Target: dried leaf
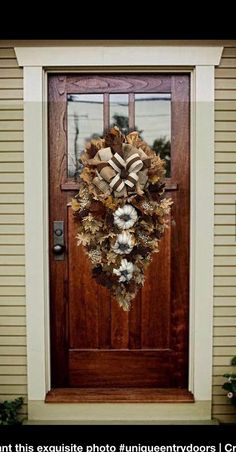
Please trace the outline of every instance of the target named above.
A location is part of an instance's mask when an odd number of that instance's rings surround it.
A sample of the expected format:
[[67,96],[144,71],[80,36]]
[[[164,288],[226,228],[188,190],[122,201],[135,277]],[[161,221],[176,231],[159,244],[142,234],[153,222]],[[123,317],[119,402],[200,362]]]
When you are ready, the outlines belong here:
[[80,209],[80,205],[77,200],[78,199],[72,198],[71,203],[72,210],[75,212],[79,210]]

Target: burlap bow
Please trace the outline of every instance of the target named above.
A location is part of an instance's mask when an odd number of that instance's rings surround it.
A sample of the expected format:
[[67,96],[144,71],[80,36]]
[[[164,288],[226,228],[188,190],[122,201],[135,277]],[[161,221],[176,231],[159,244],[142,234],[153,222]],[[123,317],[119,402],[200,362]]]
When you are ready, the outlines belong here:
[[88,160],[88,164],[96,166],[96,172],[97,176],[93,179],[93,183],[103,192],[105,193],[109,191],[115,193],[113,194],[117,197],[127,196],[127,192],[137,192],[139,195],[143,193],[142,189],[144,188],[148,178],[147,173],[152,159],[150,159],[141,148],[135,148],[134,146],[127,144],[123,144],[120,152],[117,152],[113,155],[110,147],[104,148],[99,150],[93,159]]

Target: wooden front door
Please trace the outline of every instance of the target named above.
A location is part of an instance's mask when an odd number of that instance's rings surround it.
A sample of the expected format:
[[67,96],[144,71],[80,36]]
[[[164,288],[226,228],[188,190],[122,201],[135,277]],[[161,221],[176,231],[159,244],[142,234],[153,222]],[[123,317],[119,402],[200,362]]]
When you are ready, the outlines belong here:
[[[189,304],[189,137],[189,76],[184,74],[172,75],[139,74],[125,75],[58,74],[49,76],[49,140],[50,272],[51,359],[52,388],[82,388],[114,390],[114,388],[159,389],[163,388],[188,389],[188,326]],[[161,242],[160,253],[155,256],[147,272],[145,285],[134,301],[130,312],[124,312],[111,297],[108,290],[96,284],[91,276],[90,265],[82,247],[76,245],[76,229],[70,204],[71,198],[77,193],[80,168],[79,157],[84,141],[94,135],[101,134],[112,124],[118,124],[124,131],[138,129],[144,138],[167,161],[167,194],[173,201],[170,225]],[[54,248],[59,236],[59,241],[65,248]],[[59,231],[62,226],[63,236]]]

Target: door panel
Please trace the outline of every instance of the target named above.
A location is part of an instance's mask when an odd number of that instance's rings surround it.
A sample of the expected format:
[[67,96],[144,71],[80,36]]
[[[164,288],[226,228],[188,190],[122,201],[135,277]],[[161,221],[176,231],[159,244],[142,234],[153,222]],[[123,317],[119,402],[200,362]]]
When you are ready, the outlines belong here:
[[[123,388],[127,387],[148,388],[188,388],[188,297],[189,261],[189,76],[184,74],[174,75],[69,75],[49,75],[49,175],[50,197],[50,282],[52,387],[95,388]],[[105,130],[110,124],[112,107],[110,101],[115,102],[119,98],[111,95],[119,93],[128,94],[128,126],[132,129],[135,124],[135,95],[143,103],[143,93],[159,93],[171,99],[171,152],[170,177],[166,179],[167,189],[166,194],[174,200],[170,220],[170,225],[160,243],[160,252],[155,254],[146,274],[145,285],[133,302],[131,312],[124,312],[111,297],[109,291],[95,282],[91,276],[91,266],[82,246],[76,247],[76,226],[69,200],[77,193],[79,172],[68,178],[68,166],[72,160],[68,156],[70,141],[67,118],[71,111],[67,106],[68,96],[83,95],[87,93],[103,95],[103,122]],[[63,261],[55,261],[53,251],[53,221],[63,220],[65,225],[65,257]],[[150,102],[158,99],[153,95],[144,99],[146,106],[140,104],[136,111],[147,126],[152,120],[152,130],[158,118]],[[82,104],[81,97],[77,97],[76,101]],[[144,119],[146,109],[149,119]]]

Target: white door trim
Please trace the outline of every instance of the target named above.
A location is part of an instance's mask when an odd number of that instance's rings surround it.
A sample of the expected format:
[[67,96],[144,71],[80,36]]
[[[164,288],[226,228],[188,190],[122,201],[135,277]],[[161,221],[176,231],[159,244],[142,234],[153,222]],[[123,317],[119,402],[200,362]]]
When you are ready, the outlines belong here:
[[[19,65],[24,67],[24,141],[25,163],[25,216],[26,238],[26,294],[27,316],[27,347],[29,419],[42,419],[90,421],[102,420],[143,420],[144,410],[148,409],[148,419],[152,421],[178,419],[211,419],[212,357],[213,283],[213,231],[214,199],[214,66],[219,64],[223,48],[219,47],[156,46],[57,47],[19,47],[15,49]],[[65,404],[58,404],[56,411],[52,404],[44,404],[45,393],[50,389],[49,302],[48,227],[48,200],[47,123],[47,70],[73,69],[78,71],[90,68],[94,70],[107,70],[126,69],[133,70],[171,71],[180,70],[191,73],[191,245],[190,280],[190,346],[189,355],[190,371],[189,388],[194,394],[196,402],[192,404],[125,404],[113,411],[112,419],[109,404],[97,404],[85,405],[73,404],[73,408]]]

